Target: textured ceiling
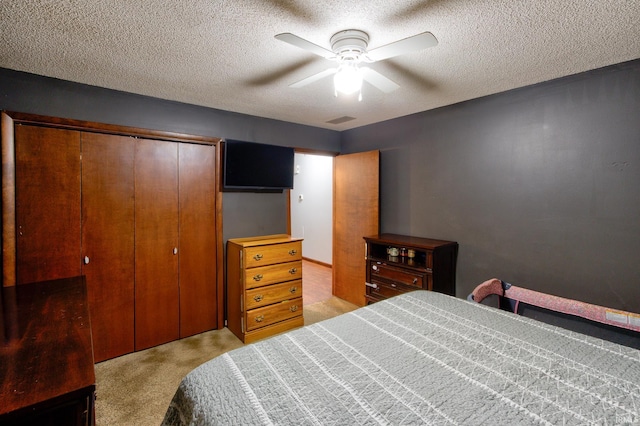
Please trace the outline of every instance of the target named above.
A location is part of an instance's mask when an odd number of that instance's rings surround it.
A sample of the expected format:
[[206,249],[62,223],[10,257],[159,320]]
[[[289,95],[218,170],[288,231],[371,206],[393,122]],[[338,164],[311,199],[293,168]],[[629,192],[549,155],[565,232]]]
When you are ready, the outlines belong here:
[[[400,1],[378,0],[287,1],[227,0],[130,0],[0,0],[0,67],[171,100],[337,130],[343,130],[427,110],[640,57],[640,5],[637,0],[428,0]],[[334,63],[273,38],[277,33],[290,32],[328,49],[331,34],[350,28],[361,29],[370,35],[370,49],[426,31],[433,33],[440,43],[435,47],[369,65],[402,87],[386,95],[365,82],[360,103],[355,95],[334,97],[331,77],[295,90],[288,85],[330,67]]]

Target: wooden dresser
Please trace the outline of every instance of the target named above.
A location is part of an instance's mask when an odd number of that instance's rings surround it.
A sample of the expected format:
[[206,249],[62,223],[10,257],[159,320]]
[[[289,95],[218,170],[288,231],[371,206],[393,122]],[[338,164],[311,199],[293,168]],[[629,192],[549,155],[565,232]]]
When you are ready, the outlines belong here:
[[256,237],[229,239],[227,243],[227,292],[228,328],[246,344],[290,329],[304,325],[302,295],[302,240],[283,234]]
[[94,425],[94,405],[95,379],[90,320],[84,277],[69,278],[2,288],[0,335],[0,425]]
[[368,304],[410,291],[418,289],[432,290],[455,296],[456,263],[458,248],[457,242],[392,234],[381,234],[364,238],[366,243],[366,300]]

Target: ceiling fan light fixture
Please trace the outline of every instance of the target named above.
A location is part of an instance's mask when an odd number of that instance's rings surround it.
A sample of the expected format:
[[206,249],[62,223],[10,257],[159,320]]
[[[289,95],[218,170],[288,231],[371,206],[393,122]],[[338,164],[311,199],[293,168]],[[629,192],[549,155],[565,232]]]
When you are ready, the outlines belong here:
[[363,78],[361,71],[356,64],[342,64],[334,76],[334,85],[336,96],[338,92],[348,95],[361,90]]
[[370,63],[380,61],[404,54],[418,51],[438,44],[437,39],[429,32],[425,32],[378,47],[372,50],[368,50],[369,35],[361,30],[350,29],[335,33],[330,39],[331,51],[291,33],[276,34],[276,38],[289,44],[303,49],[327,59],[338,62],[338,68],[329,68],[288,86],[296,88],[305,86],[327,76],[334,74],[334,93],[337,98],[339,92],[348,95],[359,91],[358,99],[362,101],[362,81],[365,80],[376,88],[385,93],[389,93],[400,87],[398,84],[376,71],[366,66],[361,68],[357,65],[363,62]]

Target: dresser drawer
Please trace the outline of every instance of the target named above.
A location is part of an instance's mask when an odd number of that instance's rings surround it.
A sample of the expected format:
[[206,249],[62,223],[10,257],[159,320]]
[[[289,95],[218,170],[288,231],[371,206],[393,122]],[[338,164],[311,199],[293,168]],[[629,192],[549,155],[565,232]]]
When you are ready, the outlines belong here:
[[367,295],[382,299],[395,296],[404,293],[412,291],[418,289],[414,287],[380,281],[376,280],[372,280],[373,282],[367,284],[366,293]]
[[383,278],[398,283],[400,283],[417,288],[422,288],[426,289],[430,288],[428,285],[427,275],[414,271],[390,266],[384,263],[378,262],[370,262],[370,276],[372,280],[376,277]]
[[246,316],[246,331],[249,331],[285,320],[293,317],[302,316],[303,306],[301,297],[295,299],[284,301],[267,306],[247,311]]
[[302,246],[301,241],[295,241],[293,242],[260,246],[248,247],[244,249],[244,268],[250,268],[279,263],[300,260],[302,259]]
[[289,299],[300,297],[302,294],[302,280],[297,280],[284,283],[260,287],[245,291],[245,309],[248,310],[256,308]]
[[268,285],[285,281],[289,281],[298,279],[302,279],[302,261],[297,261],[272,265],[244,270],[244,284],[246,289],[261,287]]

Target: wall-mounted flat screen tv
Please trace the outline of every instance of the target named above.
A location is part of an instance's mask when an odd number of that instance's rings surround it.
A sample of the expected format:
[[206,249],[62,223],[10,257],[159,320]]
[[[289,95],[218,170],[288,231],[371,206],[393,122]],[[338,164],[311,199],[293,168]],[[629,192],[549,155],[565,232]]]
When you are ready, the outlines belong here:
[[276,192],[293,188],[294,164],[294,148],[265,144],[226,139],[223,148],[223,191]]

